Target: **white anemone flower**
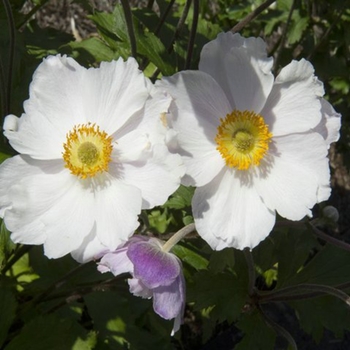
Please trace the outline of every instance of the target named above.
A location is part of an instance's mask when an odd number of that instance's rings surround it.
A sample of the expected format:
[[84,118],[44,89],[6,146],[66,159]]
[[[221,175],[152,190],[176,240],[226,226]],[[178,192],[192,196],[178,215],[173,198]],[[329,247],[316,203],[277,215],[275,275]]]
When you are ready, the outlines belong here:
[[188,169],[182,183],[197,187],[192,202],[192,208],[197,231],[213,249],[219,250],[226,247],[253,248],[271,232],[275,223],[276,213],[290,220],[299,220],[312,215],[311,210],[315,204],[328,199],[330,192],[330,174],[327,153],[330,144],[339,138],[340,116],[323,97],[324,92],[322,83],[315,77],[312,65],[307,60],[293,61],[282,69],[275,79],[272,73],[273,58],[267,57],[265,42],[260,38],[245,38],[230,32],[219,34],[217,38],[205,45],[202,51],[198,71],[186,71],[162,79],[159,85],[167,89],[174,99],[172,108],[173,126],[178,135],[178,149]]
[[112,250],[125,243],[139,225],[138,216],[141,210],[163,204],[178,187],[184,171],[180,155],[169,154],[166,142],[168,131],[165,114],[172,99],[165,93],[154,87],[138,68],[137,62],[132,58],[110,62],[103,62],[100,67],[87,69],[79,65],[74,59],[58,55],[46,58],[35,71],[30,88],[30,97],[24,104],[24,114],[19,118],[13,115],[6,116],[3,131],[12,146],[20,154],[5,161],[0,167],[0,214],[11,233],[12,240],[17,243],[38,245],[43,244],[45,254],[51,258],[57,258],[69,253],[80,262],[88,261],[101,251],[107,249]]

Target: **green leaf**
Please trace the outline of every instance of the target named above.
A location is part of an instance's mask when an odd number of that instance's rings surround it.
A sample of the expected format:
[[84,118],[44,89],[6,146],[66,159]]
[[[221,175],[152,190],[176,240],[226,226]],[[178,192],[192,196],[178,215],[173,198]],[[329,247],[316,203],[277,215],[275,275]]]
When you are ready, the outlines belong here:
[[288,31],[288,41],[291,45],[300,41],[304,31],[305,31],[308,26],[309,21],[309,17],[301,17],[299,13],[295,11],[295,15],[292,16],[293,20]]
[[213,307],[210,313],[210,317],[222,321],[226,320],[229,322],[233,322],[239,317],[248,297],[247,288],[248,283],[247,278],[239,278],[228,272],[224,272],[216,274],[209,271],[200,271],[193,276],[193,283],[188,284],[188,300],[195,302],[195,310],[200,310]]
[[324,332],[324,328],[330,330],[338,338],[343,337],[345,329],[346,330],[350,331],[350,313],[349,308],[345,305],[343,301],[331,296],[320,297],[306,300],[302,300],[295,302],[290,302],[290,304],[296,311],[300,324],[300,326],[318,342],[322,339]]
[[286,284],[293,285],[304,283],[317,284],[324,284],[333,286],[344,283],[349,281],[350,261],[350,253],[347,251],[336,247],[328,243],[306,266],[289,280]]
[[5,159],[6,161],[6,159],[11,157],[11,155],[1,152],[0,153],[0,165]]
[[78,59],[86,64],[92,64],[96,62],[106,61],[110,61],[119,57],[119,54],[113,51],[106,43],[95,37],[92,37],[79,42],[80,41],[74,41],[69,43],[67,47],[71,48],[73,57]]
[[163,207],[173,209],[183,209],[191,206],[191,203],[195,188],[193,187],[186,187],[182,185],[181,185],[174,194],[172,194],[170,198],[168,200],[163,206]]
[[33,350],[60,350],[64,349],[85,350],[89,350],[93,348],[94,344],[94,338],[91,333],[89,334],[77,323],[69,319],[61,319],[52,314],[47,316],[39,316],[29,323],[24,325],[23,329],[18,336],[14,338],[6,348],[8,350],[16,350],[20,349]]
[[233,268],[235,263],[235,260],[234,249],[230,248],[226,248],[220,251],[213,251],[211,255],[209,265],[209,269],[215,273],[222,272],[226,267],[230,267]]
[[[135,36],[137,44],[137,53],[146,56],[155,66],[157,66],[163,75],[171,75],[175,73],[174,65],[172,64],[172,60],[161,40],[152,33],[145,30],[143,31],[141,30],[142,26],[139,22],[135,16],[133,16],[135,33]],[[129,37],[122,7],[123,6],[117,5],[113,13],[115,17],[113,32],[124,42],[129,43]]]
[[[109,345],[108,349],[124,349],[129,348],[134,350],[153,349],[171,349],[169,335],[171,331],[172,321],[166,321],[154,314],[151,308],[152,302],[141,298],[134,297],[125,289],[126,295],[110,291],[90,293],[84,298],[86,303],[88,312],[92,320],[100,341]],[[153,314],[148,321],[147,314]],[[152,328],[153,332],[145,331]],[[152,327],[156,326],[156,332]]]
[[26,253],[17,261],[16,262],[7,273],[7,274],[16,278],[18,283],[17,285],[19,290],[23,290],[24,286],[30,283],[39,278],[39,277],[33,270],[30,264],[29,257],[28,253]]
[[3,221],[4,220],[0,220],[0,267],[2,267],[6,262],[16,246],[17,245],[11,241],[10,237],[10,233],[7,229]]
[[193,267],[197,270],[206,269],[208,265],[208,260],[194,250],[196,249],[192,247],[188,248],[187,247],[183,245],[177,244],[172,248],[172,252],[178,256],[181,260],[187,263]]
[[8,331],[15,317],[16,307],[17,309],[17,303],[15,298],[12,292],[8,286],[0,279],[0,316],[1,314],[0,321],[0,348],[6,339]]
[[116,34],[115,28],[115,18],[114,14],[110,13],[102,12],[95,12],[94,14],[88,17],[96,24],[99,33],[102,38],[108,45],[112,50],[120,54],[120,56],[126,59],[130,56],[130,49],[125,39],[123,43],[120,39]]
[[255,265],[263,272],[272,268],[276,263],[278,259],[277,252],[278,254],[278,248],[280,243],[284,245],[284,240],[285,235],[288,230],[286,232],[280,231],[274,231],[263,241],[259,245],[253,249],[253,256]]
[[148,215],[148,221],[151,228],[155,229],[160,233],[164,233],[167,229],[169,225],[172,221],[172,217],[168,215],[168,212],[166,208],[164,211],[158,210],[152,210]]
[[277,249],[278,265],[278,287],[293,284],[292,280],[296,274],[303,266],[310,254],[311,250],[319,245],[313,234],[306,230],[300,229],[291,229],[287,232],[276,232],[276,236],[280,234],[280,241]]
[[251,314],[243,314],[241,319],[237,322],[236,326],[244,332],[244,336],[242,340],[235,346],[235,350],[241,350],[264,349],[274,349],[275,339],[276,341],[276,335],[274,331],[267,325],[261,316],[256,310]]

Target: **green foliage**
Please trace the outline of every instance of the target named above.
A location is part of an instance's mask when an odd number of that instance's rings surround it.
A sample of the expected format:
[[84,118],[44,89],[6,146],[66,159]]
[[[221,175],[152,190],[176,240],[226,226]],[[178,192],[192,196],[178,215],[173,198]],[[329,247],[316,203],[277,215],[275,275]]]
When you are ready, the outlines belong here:
[[302,300],[296,302],[290,303],[295,310],[301,326],[306,332],[313,336],[313,337],[318,344],[322,338],[324,333],[324,329],[328,329],[335,334],[337,338],[342,338],[345,330],[350,331],[350,314],[348,308],[344,307],[344,303],[336,298],[329,296],[325,296],[312,299]]
[[[91,293],[85,297],[86,306],[96,330],[98,333],[98,341],[102,344],[108,344],[108,348],[117,349],[125,349],[125,347],[137,350],[146,348],[157,349],[171,349],[168,336],[172,329],[167,325],[158,317],[152,317],[151,329],[147,330],[143,326],[148,317],[146,312],[150,313],[150,302],[146,302],[127,293],[124,298],[120,293],[110,292],[103,293]],[[153,334],[157,334],[156,338]]]
[[82,327],[75,322],[69,319],[60,319],[53,315],[46,316],[40,316],[31,322],[24,326],[20,334],[12,340],[6,348],[10,350],[26,349],[31,350],[45,350],[49,349],[58,350],[64,349],[81,350],[88,350],[93,348],[95,343],[95,337],[93,333],[89,333]]
[[244,337],[238,344],[235,348],[239,350],[258,349],[273,349],[275,341],[276,334],[266,323],[262,317],[259,313],[255,311],[251,314],[243,314],[242,318],[237,322],[237,327],[244,332]]
[[181,260],[194,268],[194,269],[199,270],[206,269],[208,266],[208,261],[193,245],[183,246],[185,245],[175,245],[172,250]]
[[185,209],[191,206],[191,203],[194,192],[194,188],[192,187],[186,187],[182,185],[178,188],[178,190],[174,192],[167,202],[163,205],[163,207],[171,209]]
[[7,230],[5,225],[3,221],[1,219],[0,228],[0,268],[1,268],[5,265],[12,253],[15,247],[15,244],[11,241],[10,236],[10,232]]
[[288,284],[296,284],[307,283],[335,285],[347,282],[348,280],[350,265],[350,256],[349,252],[329,244],[328,244],[321,249],[321,250],[300,272],[293,275],[288,282]]
[[14,295],[10,287],[5,279],[1,277],[0,282],[0,312],[1,316],[0,321],[0,347],[6,341],[7,335],[9,329],[12,323],[15,318],[16,314],[17,303]]
[[213,273],[210,271],[198,271],[193,277],[193,282],[189,286],[188,301],[196,303],[194,304],[195,310],[210,309],[210,317],[215,320],[232,322],[236,321],[241,313],[241,311],[247,300],[247,288],[248,282],[245,275],[240,278],[229,272]]

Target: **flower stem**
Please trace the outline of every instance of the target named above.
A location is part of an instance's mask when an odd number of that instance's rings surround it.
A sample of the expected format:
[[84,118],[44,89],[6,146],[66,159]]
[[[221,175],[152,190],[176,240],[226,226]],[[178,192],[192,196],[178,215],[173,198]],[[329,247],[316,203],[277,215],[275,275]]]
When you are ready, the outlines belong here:
[[193,223],[190,224],[184,227],[178,231],[163,245],[162,250],[165,252],[169,252],[173,246],[174,246],[183,238],[188,234],[194,231],[195,229],[195,224]]
[[8,109],[6,105],[7,101],[7,97],[6,80],[5,76],[4,69],[1,56],[0,57],[0,104],[1,108],[0,111],[1,121],[1,125],[3,125],[3,119],[2,121],[3,116],[7,115],[8,111]]
[[9,61],[7,70],[8,74],[7,79],[7,90],[6,99],[4,105],[4,113],[6,116],[9,112],[11,104],[12,77],[14,60],[15,48],[15,24],[12,11],[11,6],[8,0],[3,0],[3,2],[9,25]]
[[275,56],[273,71],[276,71],[277,67],[278,69],[278,64],[281,52],[282,52],[285,42],[287,31],[290,24],[293,12],[294,12],[296,0],[293,0],[288,16],[280,41],[280,43]]
[[155,30],[154,29],[154,34],[157,35],[160,31],[171,9],[175,2],[175,0],[171,0],[168,5],[163,14],[160,18],[160,20]]
[[314,55],[323,44],[326,39],[327,39],[329,35],[336,25],[338,25],[341,18],[343,14],[348,7],[348,2],[346,1],[343,2],[343,6],[340,10],[337,16],[333,22],[328,28],[320,39],[314,47],[307,57],[307,60],[311,60],[312,59]]
[[6,272],[24,255],[29,252],[29,250],[33,247],[29,245],[22,245],[17,249],[12,257],[7,263],[1,270],[1,274],[5,275]]
[[245,256],[248,267],[249,280],[248,285],[248,292],[249,296],[251,296],[255,295],[255,279],[256,281],[255,268],[254,263],[253,256],[250,249],[249,248],[245,248],[244,251],[243,250]]
[[32,17],[36,12],[46,4],[49,0],[42,0],[40,3],[40,4],[35,5],[24,17],[21,22],[20,21],[17,25],[17,29],[20,30],[22,26],[24,26]]
[[241,30],[254,19],[262,12],[266,9],[277,0],[267,0],[266,2],[262,4],[253,11],[247,16],[243,19],[230,30],[234,33],[241,31],[239,30]]
[[[332,295],[345,302],[350,307],[350,297],[344,292],[336,288],[330,286],[317,284],[302,284],[288,287],[275,291],[269,292],[265,294],[259,294],[259,302],[281,301],[288,300],[298,300],[318,296],[324,294]],[[312,293],[300,293],[303,291],[309,291]]]
[[199,0],[194,0],[193,3],[193,16],[192,23],[189,40],[187,50],[187,55],[184,69],[190,69],[191,62],[193,54],[194,43],[197,30],[199,14]]
[[131,54],[135,59],[137,55],[137,48],[135,35],[133,23],[132,14],[129,1],[127,0],[121,0],[121,3],[123,8],[129,37],[131,49]]
[[271,328],[275,330],[276,334],[277,333],[286,339],[290,345],[292,349],[296,350],[298,349],[294,339],[288,331],[275,322],[263,311],[261,307],[258,308],[258,309],[260,313],[263,317],[265,321]]
[[170,53],[172,52],[174,47],[173,45],[177,38],[178,38],[187,18],[189,10],[191,4],[191,0],[187,0],[184,7],[182,14],[178,22],[176,27],[175,32],[169,46],[168,47],[168,53]]
[[308,223],[308,226],[312,229],[313,233],[326,242],[345,250],[350,251],[350,244],[347,243],[331,236],[327,234],[320,230],[311,223]]
[[33,304],[37,304],[43,300],[54,290],[59,288],[67,282],[73,275],[91,265],[94,262],[89,262],[85,264],[81,264],[77,266],[71,270],[66,274],[57,280],[49,286],[48,287],[45,291],[36,296],[32,301]]
[[[173,51],[175,42],[179,36],[188,15],[189,10],[191,3],[192,0],[187,0],[184,7],[182,14],[178,22],[173,36],[167,48],[167,51],[170,55]],[[151,77],[151,81],[155,81],[161,71],[158,67],[154,72]]]

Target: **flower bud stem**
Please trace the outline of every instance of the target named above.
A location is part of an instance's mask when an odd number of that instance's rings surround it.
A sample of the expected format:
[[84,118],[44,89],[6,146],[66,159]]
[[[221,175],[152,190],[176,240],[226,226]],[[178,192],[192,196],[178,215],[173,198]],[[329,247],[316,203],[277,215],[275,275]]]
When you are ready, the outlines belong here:
[[169,252],[172,248],[174,246],[183,238],[188,234],[194,231],[195,229],[195,224],[193,223],[190,224],[184,227],[178,231],[163,245],[162,250],[165,252]]

